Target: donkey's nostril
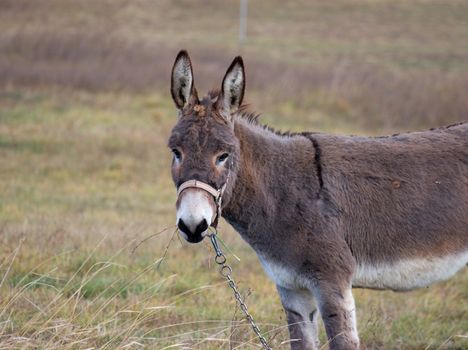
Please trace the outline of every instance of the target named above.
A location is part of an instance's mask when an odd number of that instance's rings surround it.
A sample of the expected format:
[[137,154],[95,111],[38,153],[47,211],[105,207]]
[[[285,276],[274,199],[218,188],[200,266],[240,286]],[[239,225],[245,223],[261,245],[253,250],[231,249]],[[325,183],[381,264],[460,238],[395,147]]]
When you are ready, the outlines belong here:
[[177,227],[178,225],[179,230],[180,230],[186,234],[187,235],[191,234],[191,232],[190,230],[186,225],[182,219],[179,219],[178,222]]
[[202,219],[204,220],[196,227],[195,234],[200,234],[207,230],[208,229],[208,225],[206,219]]

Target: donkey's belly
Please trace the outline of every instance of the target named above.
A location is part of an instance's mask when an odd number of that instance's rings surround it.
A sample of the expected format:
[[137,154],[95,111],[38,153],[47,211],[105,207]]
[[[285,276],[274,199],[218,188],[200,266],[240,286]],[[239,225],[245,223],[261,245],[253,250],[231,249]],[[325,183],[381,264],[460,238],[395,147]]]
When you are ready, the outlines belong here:
[[353,287],[357,287],[381,289],[389,289],[397,291],[402,291],[414,289],[427,286],[435,282],[444,280],[452,276],[460,269],[468,263],[468,251],[457,254],[444,257],[430,258],[419,258],[415,259],[401,260],[395,263],[359,264],[353,278]]

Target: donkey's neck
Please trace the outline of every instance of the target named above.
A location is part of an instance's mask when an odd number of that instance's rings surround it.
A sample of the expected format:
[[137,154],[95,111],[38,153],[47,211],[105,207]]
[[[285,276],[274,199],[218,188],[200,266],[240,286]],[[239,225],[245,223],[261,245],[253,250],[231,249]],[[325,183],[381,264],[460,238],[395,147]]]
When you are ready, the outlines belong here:
[[[273,228],[277,223],[277,217],[287,215],[286,210],[297,210],[301,206],[303,201],[310,200],[310,196],[317,192],[319,187],[319,181],[314,170],[315,154],[313,143],[303,135],[281,135],[238,116],[234,122],[234,129],[240,144],[240,157],[238,174],[228,202],[222,214],[227,220],[250,244],[255,245],[255,241],[264,240],[266,234],[273,234]],[[282,220],[288,224],[287,220]]]

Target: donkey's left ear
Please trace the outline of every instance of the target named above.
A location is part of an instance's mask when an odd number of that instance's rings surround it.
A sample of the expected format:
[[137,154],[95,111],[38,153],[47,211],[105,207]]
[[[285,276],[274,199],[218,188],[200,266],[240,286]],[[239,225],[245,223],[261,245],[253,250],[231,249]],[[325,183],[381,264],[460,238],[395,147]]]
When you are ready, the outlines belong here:
[[227,71],[223,79],[219,103],[222,103],[221,108],[225,117],[229,120],[231,119],[231,115],[238,110],[241,105],[243,99],[245,87],[245,74],[243,61],[241,57],[237,56],[233,61]]

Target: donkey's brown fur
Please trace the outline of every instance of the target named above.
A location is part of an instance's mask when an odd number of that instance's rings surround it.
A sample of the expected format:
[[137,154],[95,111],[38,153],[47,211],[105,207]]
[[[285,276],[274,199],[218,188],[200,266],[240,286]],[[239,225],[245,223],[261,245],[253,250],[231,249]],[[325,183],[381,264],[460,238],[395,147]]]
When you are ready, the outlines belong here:
[[[221,93],[212,93],[199,102],[194,89],[190,61],[186,53],[182,51],[175,63],[172,91],[180,116],[168,143],[176,153],[172,173],[177,186],[190,179],[197,179],[219,188],[228,181],[224,197],[223,216],[255,250],[270,277],[275,281],[287,314],[293,349],[315,349],[318,345],[316,324],[318,308],[324,322],[331,349],[357,349],[359,345],[351,286],[383,289],[406,290],[416,288],[449,277],[468,262],[468,123],[428,131],[373,138],[365,137],[335,136],[318,133],[278,133],[257,123],[255,118],[239,109],[244,89],[244,74],[242,60],[237,57],[224,77]],[[201,232],[191,231],[184,227],[187,240],[196,242],[202,239]],[[218,163],[220,153],[229,155],[226,162]],[[188,73],[191,79],[185,80],[180,72]]]

